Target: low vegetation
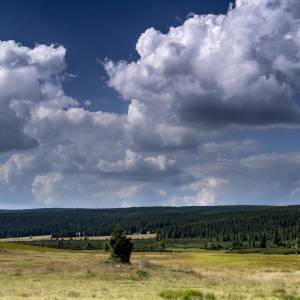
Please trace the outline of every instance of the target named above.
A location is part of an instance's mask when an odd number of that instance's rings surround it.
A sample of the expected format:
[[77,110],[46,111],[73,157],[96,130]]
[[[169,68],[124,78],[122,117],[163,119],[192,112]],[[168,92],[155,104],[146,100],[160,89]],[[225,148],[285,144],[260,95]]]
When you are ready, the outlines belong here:
[[[132,239],[133,247],[133,252],[152,252],[177,251],[206,250],[225,250],[229,253],[237,253],[242,254],[251,253],[274,254],[295,254],[299,252],[292,246],[288,248],[283,246],[275,246],[269,245],[268,248],[240,248],[234,249],[229,242],[225,243],[217,243],[207,242],[197,238],[173,239],[161,240],[151,237],[149,239],[148,235],[139,235],[138,238]],[[79,250],[108,250],[108,239],[98,239],[94,240],[95,237],[88,237],[80,239],[66,238],[43,240],[26,240],[21,243],[20,239],[18,243],[30,244],[31,245],[58,249]]]
[[[45,247],[60,249],[79,250],[108,250],[108,239],[110,238],[104,239],[93,239],[96,237],[86,237],[88,238],[83,238],[79,240],[71,238],[64,238],[44,240],[32,240],[20,241],[17,243],[20,243],[38,246]],[[133,247],[134,252],[161,252],[165,250],[165,245],[163,248],[160,241],[154,238],[148,238],[148,235],[139,235],[138,238],[132,239]],[[169,245],[173,244],[171,240]]]
[[[279,300],[300,300],[300,257],[299,253],[300,241],[300,207],[275,208],[269,207],[229,207],[205,208],[147,208],[120,210],[63,210],[67,216],[61,215],[60,223],[55,225],[56,215],[53,220],[52,210],[39,210],[35,220],[28,217],[33,211],[15,212],[0,212],[0,235],[5,236],[23,236],[29,233],[52,234],[46,237],[41,235],[39,239],[29,237],[17,242],[0,242],[0,299],[51,299],[55,300],[72,299],[124,299],[161,300],[165,299],[184,300],[248,300],[252,299]],[[90,237],[88,233],[99,233],[107,234],[111,228],[113,219],[117,219],[124,228],[114,230],[110,239],[106,237]],[[84,220],[84,216],[89,216],[86,223],[79,224],[73,217],[75,212],[79,212],[78,220]],[[132,239],[125,235],[125,230],[134,233],[136,238]],[[39,221],[44,216],[39,229],[34,227]],[[102,224],[99,230],[92,229],[100,222]],[[19,232],[21,220],[24,224],[24,230]],[[94,218],[98,213],[103,219]]]
[[69,299],[102,299],[106,300],[124,299],[136,300],[191,299],[204,299],[229,300],[240,299],[251,300],[255,299],[274,300],[299,300],[300,294],[300,255],[268,255],[256,253],[245,254],[229,253],[222,251],[208,251],[194,250],[178,252],[147,253],[133,252],[131,259],[131,264],[115,264],[107,263],[108,253],[101,251],[72,251],[12,243],[0,243],[0,280],[1,284],[0,299],[60,300]]
[[195,290],[187,289],[189,290],[183,290],[175,291],[173,290],[163,291],[159,294],[161,298],[167,299],[178,300],[214,300],[216,299],[214,295],[212,294],[203,294],[202,292]]

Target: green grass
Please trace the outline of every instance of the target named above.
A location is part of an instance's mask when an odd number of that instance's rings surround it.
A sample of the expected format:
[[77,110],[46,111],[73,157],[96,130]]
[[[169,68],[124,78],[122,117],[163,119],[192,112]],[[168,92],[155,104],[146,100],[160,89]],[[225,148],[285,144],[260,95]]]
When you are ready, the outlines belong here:
[[212,294],[203,294],[202,292],[195,290],[188,289],[186,290],[173,291],[171,290],[163,291],[159,294],[161,298],[175,300],[214,300],[216,299],[214,295]]
[[11,250],[13,250],[24,251],[22,250],[28,251],[47,252],[57,251],[57,249],[44,248],[42,247],[29,244],[20,243],[4,242],[0,242],[0,253],[3,252]]
[[293,295],[283,295],[279,298],[282,300],[300,300],[300,297]]
[[283,289],[275,289],[273,293],[276,298],[282,300],[300,300],[300,296],[299,296],[292,294],[287,294],[287,292]]
[[279,247],[275,248],[253,248],[236,250],[232,250],[228,251],[228,253],[245,254],[255,253],[268,254],[282,254],[284,255],[295,254],[295,249],[282,247]]
[[[182,239],[169,239],[165,241],[166,247],[168,251],[183,252],[192,252],[206,249],[205,245],[210,245],[208,250],[226,250],[230,253],[244,254],[251,253],[276,254],[295,254],[295,249],[283,247],[263,248],[246,248],[248,245],[244,245],[245,248],[241,249],[231,250],[231,242],[216,243],[218,242],[213,243],[203,240],[195,238],[186,238]],[[43,239],[39,240],[34,237],[31,241],[27,238],[22,241],[9,241],[12,242],[16,242],[31,245],[58,249],[79,250],[105,250],[107,242],[106,238],[100,239],[91,237],[87,239],[69,238],[59,239]],[[132,241],[134,245],[134,252],[160,252],[160,242],[151,235],[135,235]]]
[[[36,240],[23,242],[17,242],[23,244],[43,247],[60,249],[75,250],[104,250],[107,243],[107,240],[95,240],[91,239],[85,240],[68,239],[60,240],[52,239],[54,240],[39,240],[41,241]],[[159,252],[159,242],[154,238],[137,238],[132,240],[134,247],[134,251],[139,252]],[[135,236],[138,237],[140,236]]]

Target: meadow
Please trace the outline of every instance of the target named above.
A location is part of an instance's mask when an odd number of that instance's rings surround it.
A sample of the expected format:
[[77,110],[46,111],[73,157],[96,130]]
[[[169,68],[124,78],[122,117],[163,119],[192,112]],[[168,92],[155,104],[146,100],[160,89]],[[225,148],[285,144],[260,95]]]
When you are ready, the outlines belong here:
[[300,299],[300,255],[238,254],[227,253],[223,251],[203,251],[195,249],[162,253],[133,253],[131,265],[115,265],[107,262],[108,254],[103,251],[77,251],[54,249],[23,244],[1,242],[0,247],[0,299],[120,299],[142,300],[163,299],[201,299],[205,300],[222,299],[272,299],[293,300]]

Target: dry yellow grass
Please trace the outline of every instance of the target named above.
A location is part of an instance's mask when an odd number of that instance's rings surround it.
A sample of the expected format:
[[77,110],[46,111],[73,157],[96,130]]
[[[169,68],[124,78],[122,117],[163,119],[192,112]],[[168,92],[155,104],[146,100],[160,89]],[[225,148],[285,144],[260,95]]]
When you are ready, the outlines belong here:
[[[193,252],[171,253],[134,253],[132,259],[132,265],[117,266],[106,263],[107,254],[99,251],[75,251],[51,250],[35,247],[1,243],[0,248],[0,299],[54,299],[58,300],[67,299],[123,299],[140,300],[161,299],[158,294],[164,290],[172,290],[193,289],[206,293],[213,293],[217,299],[289,299],[294,300],[300,293],[300,256],[292,255],[286,256],[280,255],[244,254],[229,254],[221,252]],[[143,272],[139,272],[139,263],[142,259],[150,262],[151,267]]]
[[33,236],[13,238],[4,238],[0,239],[0,242],[14,242],[37,241],[49,240],[51,239],[51,235],[44,235],[42,236]]
[[[30,236],[26,237],[10,238],[4,238],[0,239],[0,242],[21,242],[38,241],[49,240],[51,239],[51,235],[46,235],[42,236]],[[126,235],[129,237],[133,239],[151,239],[156,237],[156,234],[133,234],[131,235]],[[88,236],[88,239],[93,240],[106,240],[110,238],[110,236]],[[72,239],[77,240],[81,240],[85,238],[83,237],[75,237]]]

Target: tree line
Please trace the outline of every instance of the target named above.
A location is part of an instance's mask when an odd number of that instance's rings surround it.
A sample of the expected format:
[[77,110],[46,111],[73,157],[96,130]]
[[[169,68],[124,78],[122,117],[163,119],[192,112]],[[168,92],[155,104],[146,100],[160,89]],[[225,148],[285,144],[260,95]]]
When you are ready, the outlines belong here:
[[231,242],[233,248],[245,247],[254,248],[266,248],[268,245],[273,246],[278,246],[289,247],[294,245],[299,242],[300,236],[300,209],[297,205],[293,207],[274,207],[256,211],[246,211],[223,213],[202,216],[201,220],[196,220],[191,222],[187,222],[183,219],[179,219],[176,223],[158,230],[158,235],[168,239],[176,239],[195,238],[208,241],[213,241],[217,244],[223,244],[227,242]]
[[203,241],[209,246],[213,243],[215,245],[229,243],[235,247],[266,247],[270,245],[289,247],[297,242],[300,237],[300,206],[273,207],[269,206],[219,206],[215,207],[158,207],[115,209],[45,209],[13,211],[0,211],[0,238],[42,235],[50,235],[54,237],[71,237],[79,234],[88,236],[105,235],[110,235],[113,226],[118,223],[128,234],[137,233],[157,233],[157,238],[161,240],[196,239]]

